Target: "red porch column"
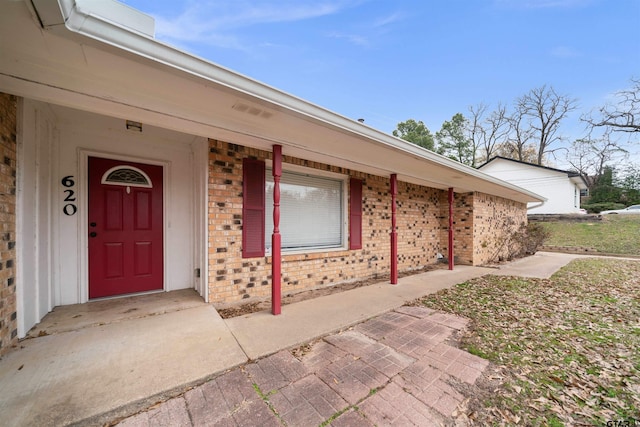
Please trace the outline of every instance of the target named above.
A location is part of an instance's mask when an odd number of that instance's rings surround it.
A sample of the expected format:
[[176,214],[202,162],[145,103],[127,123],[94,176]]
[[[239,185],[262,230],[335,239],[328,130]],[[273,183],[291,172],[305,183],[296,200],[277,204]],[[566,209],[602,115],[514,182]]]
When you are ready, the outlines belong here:
[[280,181],[282,170],[282,145],[274,145],[272,154],[273,160],[272,174],[274,181],[273,199],[274,203],[273,210],[273,221],[274,225],[272,237],[272,314],[277,315],[281,314],[281,237],[279,229],[280,217]]
[[449,188],[448,191],[449,213],[449,219],[448,242],[448,250],[449,270],[454,270],[454,232],[453,221],[454,217],[453,213],[454,201],[454,193],[453,188]]
[[391,237],[391,284],[398,284],[397,258],[397,242],[396,219],[396,207],[397,185],[397,174],[391,174],[390,180],[391,202],[391,220],[392,224]]

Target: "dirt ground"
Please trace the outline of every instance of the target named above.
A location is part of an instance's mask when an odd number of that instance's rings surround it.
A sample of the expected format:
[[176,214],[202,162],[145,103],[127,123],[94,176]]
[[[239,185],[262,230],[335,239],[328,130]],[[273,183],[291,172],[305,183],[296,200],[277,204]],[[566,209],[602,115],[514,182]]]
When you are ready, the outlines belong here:
[[[323,286],[323,287],[306,291],[302,291],[294,293],[287,293],[282,296],[282,305],[285,305],[310,299],[341,292],[361,287],[380,283],[389,280],[389,275],[382,275],[375,278],[354,282]],[[223,319],[226,319],[271,309],[271,298],[267,298],[244,303],[240,303],[236,305],[215,308]],[[400,278],[438,269],[448,268],[446,264],[434,264],[415,270],[399,273]]]

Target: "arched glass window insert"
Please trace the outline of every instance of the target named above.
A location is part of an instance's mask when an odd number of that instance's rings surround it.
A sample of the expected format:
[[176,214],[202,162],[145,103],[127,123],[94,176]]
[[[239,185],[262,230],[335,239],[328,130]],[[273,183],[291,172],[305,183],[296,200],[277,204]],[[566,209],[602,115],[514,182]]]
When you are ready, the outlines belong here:
[[119,165],[121,166],[116,166],[106,171],[103,176],[101,182],[103,184],[136,187],[152,188],[153,185],[148,175],[143,171],[135,167],[126,165]]

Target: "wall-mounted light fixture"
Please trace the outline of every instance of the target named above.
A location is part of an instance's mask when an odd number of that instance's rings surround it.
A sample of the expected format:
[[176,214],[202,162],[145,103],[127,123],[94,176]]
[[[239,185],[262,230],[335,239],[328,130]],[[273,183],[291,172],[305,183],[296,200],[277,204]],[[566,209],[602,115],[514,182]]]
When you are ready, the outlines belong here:
[[126,129],[129,130],[140,132],[142,132],[142,123],[134,121],[128,120],[126,120]]

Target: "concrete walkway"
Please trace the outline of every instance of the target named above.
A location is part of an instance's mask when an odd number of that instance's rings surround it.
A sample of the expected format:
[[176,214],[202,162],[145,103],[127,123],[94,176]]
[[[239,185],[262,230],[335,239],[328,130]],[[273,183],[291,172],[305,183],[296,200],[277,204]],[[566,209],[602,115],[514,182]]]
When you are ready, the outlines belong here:
[[[97,425],[137,412],[169,397],[179,395],[193,386],[202,383],[244,363],[294,347],[399,308],[406,302],[485,274],[502,274],[532,277],[547,277],[580,255],[540,253],[496,269],[459,266],[454,271],[437,270],[400,279],[398,286],[378,284],[284,306],[281,316],[272,316],[264,312],[223,320],[211,306],[205,304],[190,291],[125,298],[57,308],[32,332],[33,338],[22,341],[17,349],[4,356],[0,362],[0,424],[9,426],[82,424]],[[414,320],[423,315],[400,313]]]
[[388,282],[354,289],[347,291],[284,306],[281,315],[275,317],[268,312],[263,312],[227,319],[226,323],[247,356],[252,360],[274,353],[281,349],[296,346],[315,338],[350,326],[399,307],[409,301],[479,276],[496,272],[492,269],[464,266],[457,266],[454,271],[444,270],[436,270],[399,279],[398,285],[392,286]]

